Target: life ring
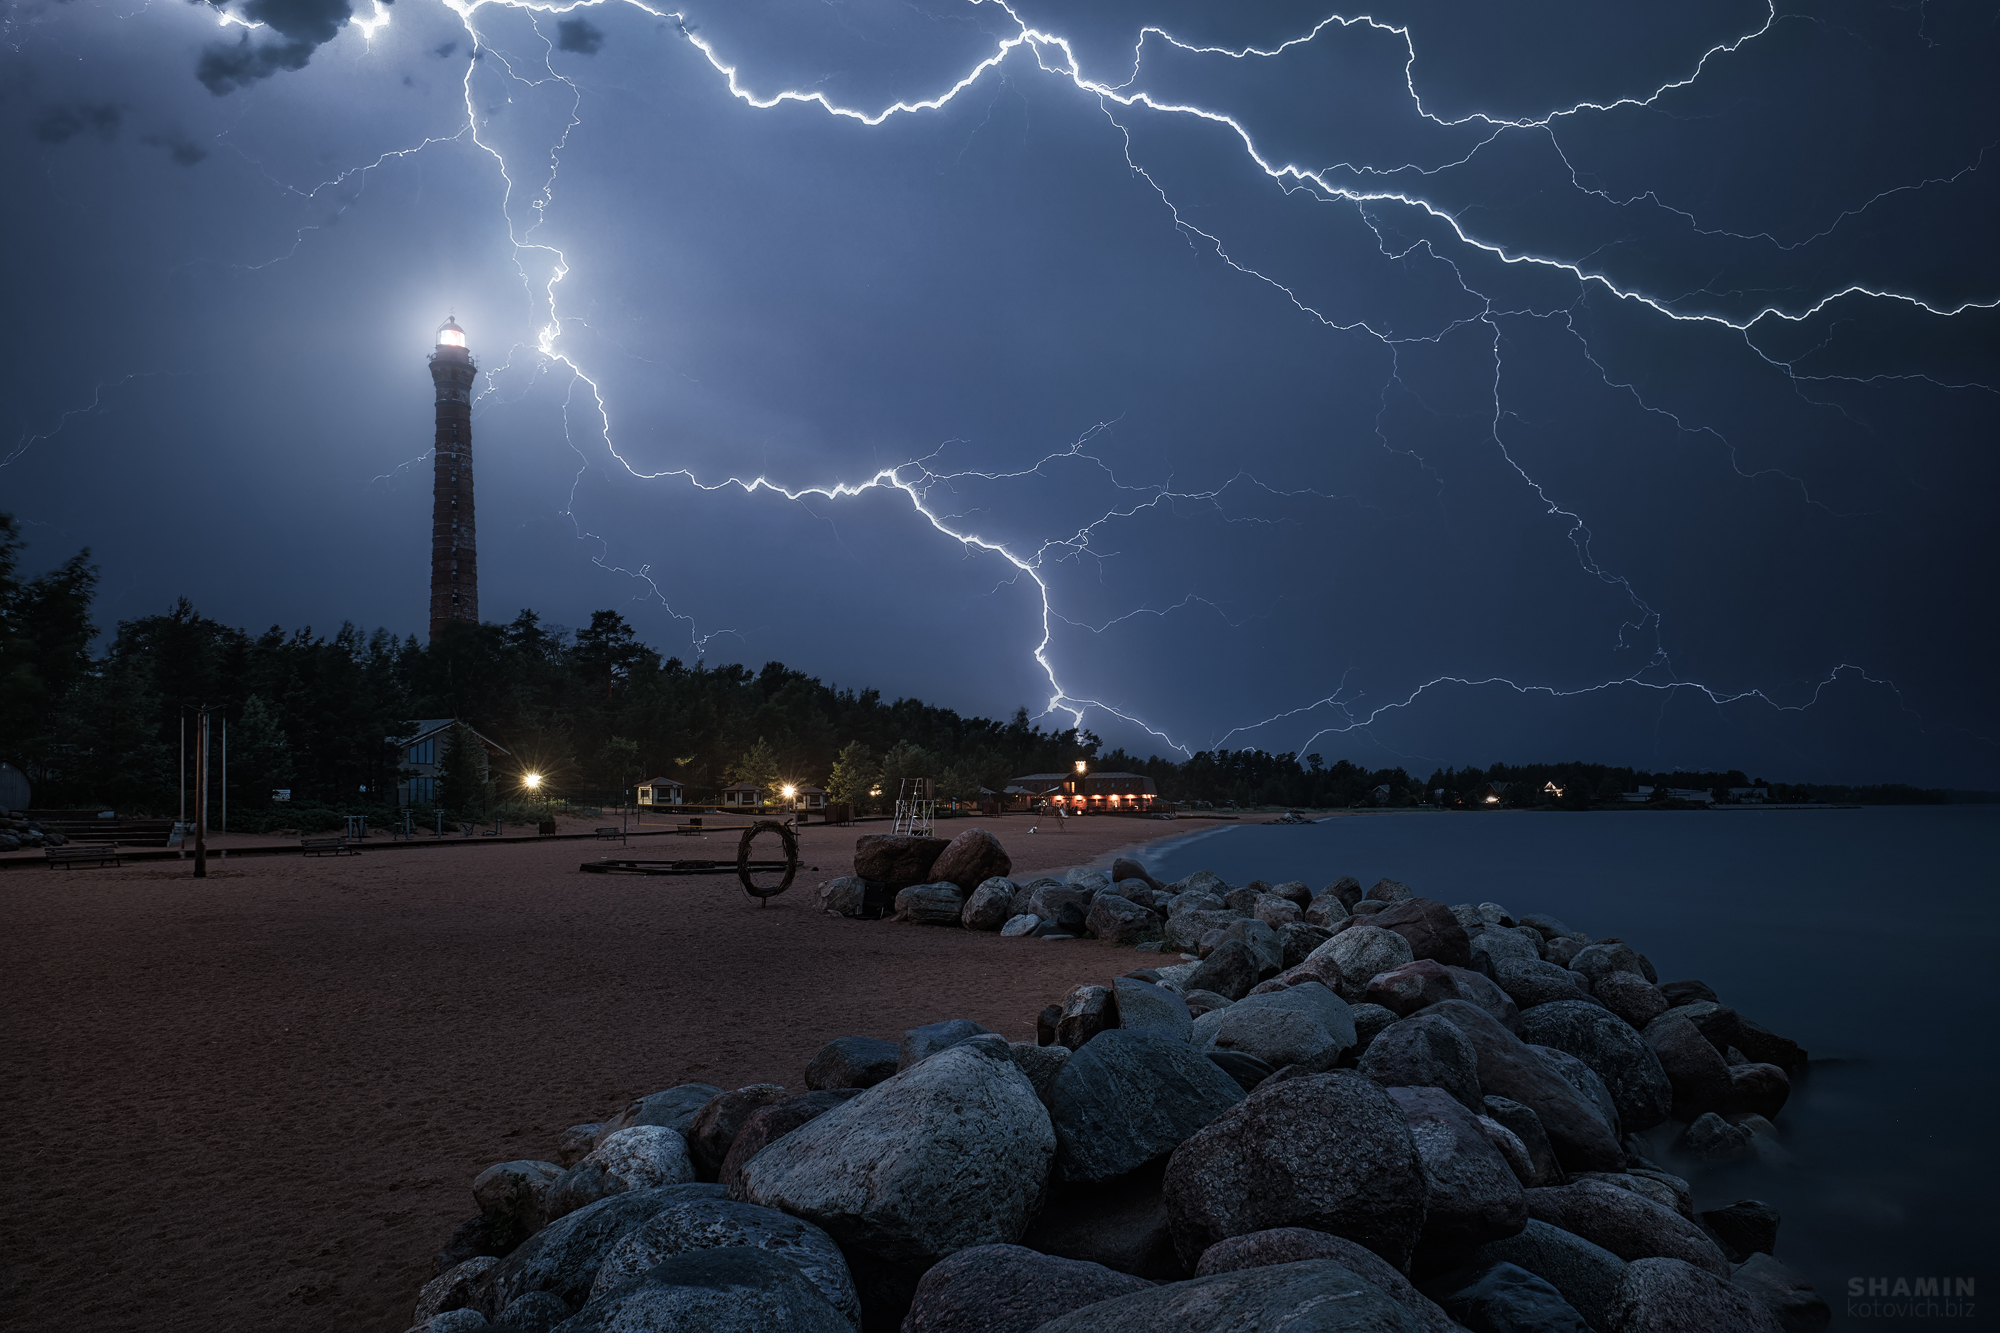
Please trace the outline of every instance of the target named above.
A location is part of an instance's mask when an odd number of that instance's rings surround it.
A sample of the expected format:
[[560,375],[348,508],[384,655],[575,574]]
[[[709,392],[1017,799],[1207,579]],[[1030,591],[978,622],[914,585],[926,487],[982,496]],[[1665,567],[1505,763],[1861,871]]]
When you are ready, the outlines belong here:
[[[737,862],[737,873],[746,893],[760,901],[760,906],[766,905],[768,899],[781,893],[790,887],[796,875],[799,862],[797,838],[790,824],[773,820],[758,820],[745,830],[739,843]],[[786,867],[782,880],[776,886],[764,886],[753,883],[749,866],[753,841],[758,835],[767,831],[774,832],[780,837],[785,853]]]

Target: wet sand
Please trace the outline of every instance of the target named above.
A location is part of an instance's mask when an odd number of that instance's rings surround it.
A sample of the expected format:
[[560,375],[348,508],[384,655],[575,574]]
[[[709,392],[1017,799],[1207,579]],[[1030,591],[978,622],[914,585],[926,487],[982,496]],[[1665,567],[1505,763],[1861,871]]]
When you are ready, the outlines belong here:
[[[797,883],[761,909],[729,877],[647,878],[578,874],[578,863],[619,850],[584,841],[367,852],[354,858],[253,857],[211,862],[206,881],[181,862],[56,871],[25,867],[0,873],[0,1072],[8,1202],[0,1211],[0,1324],[11,1330],[402,1333],[436,1248],[474,1209],[469,1182],[493,1161],[551,1156],[563,1127],[611,1115],[633,1097],[683,1082],[803,1084],[804,1063],[829,1038],[859,1034],[893,1039],[915,1024],[967,1016],[1016,1040],[1033,1039],[1035,1013],[1075,985],[1115,975],[1148,957],[1088,941],[1050,942],[826,916],[817,911],[816,885],[850,868],[853,838],[888,825],[808,829]],[[1101,860],[1120,847],[1215,827],[1204,822],[1082,818],[1055,832],[1046,820],[1012,816],[982,821],[1009,849],[1017,878]],[[634,840],[630,856],[734,856],[737,835]],[[975,824],[942,822],[945,836]]]

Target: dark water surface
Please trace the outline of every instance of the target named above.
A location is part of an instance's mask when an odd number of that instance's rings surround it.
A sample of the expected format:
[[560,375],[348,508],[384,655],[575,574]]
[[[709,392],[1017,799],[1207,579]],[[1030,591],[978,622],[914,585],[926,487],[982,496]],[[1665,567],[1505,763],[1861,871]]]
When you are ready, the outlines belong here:
[[[1649,957],[1663,981],[1698,977],[1740,1012],[1807,1047],[1813,1061],[1778,1120],[1783,1146],[1759,1162],[1709,1172],[1681,1163],[1702,1209],[1759,1197],[1783,1213],[1776,1257],[1807,1276],[1834,1309],[1836,1329],[2000,1328],[2000,1290],[1989,1289],[2000,1187],[1995,1148],[2000,1141],[2000,904],[2000,806],[1797,811],[1386,813],[1336,818],[1310,827],[1233,825],[1152,848],[1143,859],[1165,881],[1207,867],[1231,882],[1304,880],[1316,890],[1347,873],[1366,886],[1387,875],[1445,903],[1495,901],[1513,913],[1548,912],[1593,937],[1620,936]],[[1947,1304],[1867,1295],[1870,1280],[1975,1279],[1975,1299]]]

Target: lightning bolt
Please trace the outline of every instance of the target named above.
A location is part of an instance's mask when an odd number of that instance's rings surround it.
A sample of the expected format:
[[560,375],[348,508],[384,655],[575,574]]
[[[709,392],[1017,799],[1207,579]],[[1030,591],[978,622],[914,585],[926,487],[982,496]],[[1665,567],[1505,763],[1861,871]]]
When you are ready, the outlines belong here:
[[[1939,319],[2000,307],[2000,297],[1939,303],[1914,294],[1848,282],[1792,304],[1775,298],[1735,312],[1709,293],[1662,296],[1639,289],[1588,257],[1545,253],[1489,236],[1412,184],[1466,163],[1506,135],[1544,135],[1568,169],[1572,190],[1621,209],[1648,205],[1680,220],[1691,234],[1759,243],[1782,253],[1811,245],[1891,196],[1947,185],[1983,169],[1985,152],[1958,172],[1885,189],[1797,240],[1712,228],[1648,190],[1622,199],[1583,183],[1560,141],[1565,122],[1621,109],[1651,107],[1775,29],[1781,17],[1770,2],[1759,24],[1705,50],[1678,76],[1642,94],[1575,104],[1535,117],[1441,116],[1426,105],[1416,83],[1417,45],[1410,28],[1364,15],[1332,15],[1273,48],[1189,44],[1160,26],[1141,28],[1128,69],[1116,82],[1087,75],[1070,39],[1028,23],[1007,0],[967,0],[970,6],[1005,15],[1012,30],[940,90],[870,109],[844,105],[820,89],[788,89],[760,96],[681,12],[618,0],[665,23],[706,60],[729,96],[758,111],[796,102],[864,129],[944,109],[1018,56],[1094,98],[1122,142],[1127,167],[1154,190],[1173,227],[1245,279],[1267,285],[1325,332],[1373,339],[1390,357],[1382,404],[1400,381],[1400,350],[1482,326],[1490,343],[1493,380],[1488,441],[1546,517],[1562,525],[1583,572],[1621,592],[1631,610],[1615,634],[1619,649],[1644,639],[1645,664],[1614,679],[1572,689],[1499,677],[1441,674],[1388,703],[1366,706],[1346,686],[1351,666],[1328,694],[1212,736],[1208,749],[1277,725],[1318,726],[1295,749],[1301,753],[1322,736],[1358,731],[1440,689],[1497,689],[1566,699],[1621,689],[1699,693],[1717,707],[1752,700],[1784,713],[1807,711],[1836,681],[1854,679],[1889,690],[1907,713],[1899,688],[1848,662],[1832,667],[1802,701],[1786,702],[1758,688],[1734,690],[1677,677],[1665,643],[1665,617],[1629,580],[1594,557],[1588,521],[1519,462],[1507,442],[1505,325],[1516,320],[1559,321],[1607,386],[1686,436],[1714,439],[1744,483],[1774,480],[1795,490],[1800,503],[1833,514],[1802,479],[1776,468],[1747,469],[1723,432],[1648,402],[1633,384],[1615,382],[1568,310],[1504,308],[1430,237],[1392,244],[1382,210],[1399,210],[1436,226],[1439,238],[1481,263],[1548,271],[1575,286],[1579,305],[1594,293],[1662,320],[1728,329],[1758,363],[1786,377],[1801,395],[1814,382],[1868,383],[1884,377],[1810,376],[1759,346],[1759,330],[1806,324],[1845,300],[1901,305]],[[1042,715],[1064,713],[1079,727],[1093,708],[1143,730],[1174,751],[1190,755],[1196,746],[1111,701],[1067,688],[1051,652],[1057,623],[1099,633],[1135,616],[1165,616],[1203,604],[1229,621],[1224,609],[1193,594],[1163,609],[1140,607],[1094,625],[1058,611],[1053,566],[1093,557],[1107,528],[1155,506],[1211,505],[1230,522],[1268,522],[1225,512],[1222,493],[1237,483],[1285,496],[1336,499],[1317,492],[1276,490],[1245,473],[1209,490],[1176,490],[1171,482],[1125,483],[1086,446],[1103,425],[1018,472],[943,471],[937,452],[853,479],[792,486],[763,475],[703,479],[690,468],[641,469],[619,448],[603,387],[566,348],[561,286],[571,267],[561,248],[536,237],[556,192],[563,150],[581,119],[582,92],[554,68],[540,21],[604,1],[444,0],[500,76],[530,88],[566,87],[569,119],[531,175],[484,133],[473,81],[481,60],[469,63],[464,76],[465,128],[388,154],[305,191],[309,199],[401,157],[467,139],[490,157],[503,184],[501,205],[518,273],[541,323],[532,348],[517,346],[487,379],[486,397],[519,354],[571,377],[564,403],[565,435],[581,461],[565,510],[579,539],[597,542],[599,567],[635,580],[704,647],[713,635],[673,608],[646,566],[629,570],[609,560],[609,540],[586,530],[577,512],[577,489],[593,459],[569,432],[572,411],[589,420],[593,446],[640,481],[675,481],[698,491],[766,492],[809,508],[814,500],[835,504],[872,491],[895,491],[942,537],[1009,568],[1002,584],[1027,582],[1039,598],[1040,637],[1028,651],[1049,684]],[[1245,158],[1279,189],[1357,211],[1389,259],[1442,263],[1477,311],[1416,334],[1395,333],[1362,317],[1319,309],[1283,280],[1235,257],[1221,237],[1195,225],[1137,156],[1127,116],[1141,114],[1203,122],[1229,132]],[[1403,84],[1415,114],[1438,129],[1471,131],[1475,140],[1453,160],[1391,168],[1302,166],[1267,155],[1243,120],[1214,108],[1157,96],[1141,86],[1149,46],[1234,61],[1270,60],[1333,31],[1356,27],[1395,36],[1404,46]],[[1128,499],[1075,530],[1030,547],[994,537],[944,503],[958,480],[1000,481],[1079,459],[1097,465]],[[543,49],[536,64],[504,53],[479,26],[481,9],[527,11]],[[1381,447],[1410,457],[1444,485],[1430,462],[1394,445],[1377,417]],[[1995,393],[1995,386],[1909,376],[1948,389]],[[1339,714],[1330,726],[1312,720],[1325,709]],[[300,230],[287,257],[307,241],[308,228]]]

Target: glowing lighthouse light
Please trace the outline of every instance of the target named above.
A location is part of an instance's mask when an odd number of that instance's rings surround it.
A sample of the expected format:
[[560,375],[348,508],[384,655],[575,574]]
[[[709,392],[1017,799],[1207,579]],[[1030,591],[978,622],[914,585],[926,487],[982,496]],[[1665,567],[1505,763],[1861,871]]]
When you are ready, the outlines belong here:
[[456,325],[455,320],[449,320],[438,332],[438,345],[459,348],[465,347],[466,343],[464,332]]

